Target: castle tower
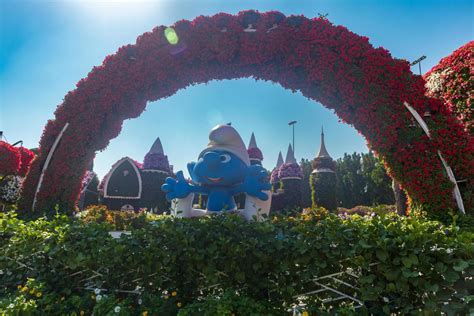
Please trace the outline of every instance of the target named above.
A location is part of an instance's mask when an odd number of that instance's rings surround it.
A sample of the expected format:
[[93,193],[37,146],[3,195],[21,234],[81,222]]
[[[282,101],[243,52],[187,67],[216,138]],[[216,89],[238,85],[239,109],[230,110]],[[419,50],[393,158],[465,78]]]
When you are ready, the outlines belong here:
[[254,133],[252,132],[250,141],[248,147],[247,151],[249,156],[251,165],[262,165],[263,155],[261,151],[258,147],[256,142]]
[[169,174],[170,168],[167,156],[164,153],[162,145],[159,136],[150,148],[149,152],[145,155],[144,159],[143,168],[144,172],[159,172]]
[[328,152],[325,145],[324,132],[322,127],[321,134],[321,143],[319,151],[316,157],[312,162],[313,170],[310,179],[312,201],[313,207],[323,207],[329,210],[336,210],[337,206],[336,195],[336,164]]
[[144,156],[143,169],[141,170],[143,185],[143,189],[140,203],[140,207],[145,208],[155,213],[161,213],[169,209],[169,204],[166,199],[165,194],[161,189],[161,186],[165,180],[171,173],[171,169],[168,161],[168,157],[164,154],[163,147],[159,137],[158,137],[151,147],[148,153]]
[[280,166],[278,175],[281,182],[282,189],[284,190],[283,205],[283,209],[293,209],[301,206],[302,200],[302,183],[303,173],[294,156],[293,148],[290,143],[284,164]]
[[283,159],[281,151],[280,150],[278,157],[276,166],[273,170],[271,174],[270,181],[272,185],[272,188],[273,192],[276,192],[280,187],[279,168],[284,164]]
[[99,190],[98,188],[99,184],[99,180],[96,173],[93,170],[93,161],[91,161],[88,168],[83,177],[78,205],[79,209],[84,209],[91,205],[95,205],[99,204]]

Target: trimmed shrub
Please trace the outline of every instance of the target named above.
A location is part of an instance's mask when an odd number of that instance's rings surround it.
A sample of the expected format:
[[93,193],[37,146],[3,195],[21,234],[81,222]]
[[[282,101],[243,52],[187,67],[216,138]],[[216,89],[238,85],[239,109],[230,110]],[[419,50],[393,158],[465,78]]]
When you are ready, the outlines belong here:
[[323,207],[331,211],[335,211],[337,207],[336,192],[336,174],[327,172],[312,173],[310,177],[311,189],[311,194],[313,206],[318,206]]
[[166,193],[161,190],[161,185],[164,184],[166,179],[170,175],[166,174],[157,172],[142,172],[141,174],[143,187],[140,202],[140,208],[146,208],[149,210],[159,214],[169,211],[170,207],[170,203],[166,199]]
[[282,204],[282,209],[294,209],[300,207],[302,203],[302,179],[281,179],[281,189],[283,189]]
[[[227,214],[210,217],[183,219],[161,216],[150,222],[145,220],[140,228],[131,228],[131,234],[114,240],[108,233],[110,226],[92,221],[86,223],[63,216],[26,222],[17,219],[14,213],[0,214],[0,310],[7,314],[50,315],[91,314],[102,315],[109,314],[190,315],[203,310],[218,315],[247,314],[249,306],[256,314],[287,315],[289,307],[296,303],[298,294],[316,290],[314,278],[350,269],[360,277],[352,282],[360,290],[348,289],[346,293],[357,297],[364,305],[355,311],[359,314],[467,314],[469,303],[468,280],[474,273],[474,234],[432,221],[387,215],[370,218],[353,215],[349,221],[332,215],[283,218],[277,217],[265,222],[247,222],[235,214]],[[308,296],[306,309],[312,313],[350,313],[352,307],[342,300],[325,305],[321,294]]]

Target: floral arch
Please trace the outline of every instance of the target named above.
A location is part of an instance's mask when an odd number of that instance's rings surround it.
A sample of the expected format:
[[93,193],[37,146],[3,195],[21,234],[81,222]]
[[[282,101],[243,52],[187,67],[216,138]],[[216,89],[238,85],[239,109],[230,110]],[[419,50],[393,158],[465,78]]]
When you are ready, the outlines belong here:
[[[323,18],[310,19],[303,16],[285,16],[278,12],[259,13],[254,11],[245,11],[235,15],[221,13],[210,17],[200,16],[192,21],[180,20],[170,28],[160,26],[138,37],[135,44],[123,46],[113,55],[107,56],[101,66],[94,67],[87,77],[78,82],[75,90],[69,92],[55,112],[55,118],[47,123],[40,142],[39,156],[33,163],[24,185],[23,210],[43,210],[58,204],[65,209],[72,209],[78,198],[82,176],[97,151],[105,149],[110,141],[120,133],[123,120],[140,116],[148,102],[168,97],[187,86],[217,80],[248,77],[278,83],[284,88],[297,91],[335,111],[341,120],[354,126],[366,139],[370,147],[383,158],[391,175],[397,179],[408,192],[414,204],[429,204],[433,210],[441,211],[455,206],[452,191],[453,184],[447,178],[438,155],[438,149],[452,168],[457,178],[473,179],[473,143],[454,116],[440,101],[426,97],[423,78],[412,74],[407,61],[395,59],[385,49],[372,47],[367,38],[359,36],[340,26],[335,26]],[[427,123],[431,130],[430,139],[416,124],[403,102],[407,102],[420,114],[428,113]]]

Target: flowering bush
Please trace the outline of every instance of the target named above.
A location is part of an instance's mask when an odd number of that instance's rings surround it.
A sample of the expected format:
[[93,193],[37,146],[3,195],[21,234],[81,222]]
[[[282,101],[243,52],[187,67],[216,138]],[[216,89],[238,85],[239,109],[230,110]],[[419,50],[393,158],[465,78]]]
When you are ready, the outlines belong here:
[[332,158],[328,157],[319,157],[311,161],[312,168],[315,169],[319,169],[326,168],[335,171],[336,169],[336,163]]
[[350,209],[339,207],[337,209],[337,213],[341,218],[346,219],[350,218],[351,216],[356,215],[363,217],[371,217],[379,215],[396,214],[397,210],[395,205],[380,205],[371,207],[367,206],[359,205]]
[[21,189],[22,183],[24,178],[19,176],[12,175],[8,175],[3,178],[0,182],[0,201],[2,201],[11,204],[15,203],[19,200],[21,193]]
[[19,147],[18,150],[20,154],[20,167],[18,173],[19,175],[24,177],[28,171],[32,161],[35,156],[35,155],[32,151],[28,149],[23,147]]
[[[188,86],[216,80],[252,77],[256,79],[276,82],[286,89],[297,91],[335,111],[342,121],[353,125],[367,140],[371,147],[383,159],[391,175],[400,182],[415,204],[431,205],[429,211],[442,211],[455,206],[452,195],[452,184],[446,176],[438,156],[439,149],[458,177],[465,179],[474,178],[474,141],[440,101],[425,96],[424,79],[412,74],[408,61],[394,59],[386,49],[372,47],[368,38],[356,35],[343,27],[333,25],[325,18],[309,19],[303,16],[285,16],[279,12],[265,12],[245,11],[235,15],[220,13],[210,17],[200,16],[192,21],[182,20],[172,25],[173,41],[169,42],[165,34],[170,32],[169,27],[159,26],[137,38],[136,44],[123,46],[113,55],[107,56],[101,66],[94,67],[87,77],[78,82],[75,90],[68,93],[55,113],[55,118],[48,121],[41,139],[39,156],[33,163],[24,185],[23,210],[31,210],[37,184],[48,152],[65,124],[69,124],[45,174],[43,184],[37,196],[36,210],[50,209],[58,202],[64,210],[72,210],[78,197],[81,178],[96,152],[104,149],[120,132],[124,119],[139,117],[148,102],[167,97]],[[433,135],[430,140],[418,127],[412,127],[412,116],[403,105],[404,100],[420,113],[431,111],[430,127]]]
[[143,165],[143,169],[152,169],[164,171],[168,173],[170,172],[170,169],[168,160],[167,156],[159,153],[154,153],[148,152],[150,153],[147,153],[144,159]]
[[17,173],[20,168],[21,160],[20,153],[17,148],[12,146],[4,141],[0,141],[0,175],[13,175]]
[[[260,314],[288,315],[288,307],[297,302],[296,295],[317,290],[314,278],[349,269],[360,277],[349,282],[359,290],[345,288],[344,293],[357,296],[362,302],[357,314],[385,315],[434,314],[469,315],[469,278],[474,274],[474,235],[452,226],[443,226],[438,222],[396,216],[354,217],[348,220],[316,210],[299,217],[276,217],[264,222],[248,222],[233,214],[199,218],[183,219],[160,216],[115,240],[109,234],[110,226],[58,216],[49,221],[43,218],[28,222],[18,220],[13,212],[0,215],[0,310],[12,314],[35,314],[37,310],[48,315],[92,315],[114,315],[118,306],[121,315],[207,315],[196,311],[207,309],[211,312],[222,309],[229,315],[250,315],[245,308],[251,306]],[[345,300],[323,304],[330,294],[322,293],[307,296],[307,308],[311,315],[326,312],[337,315]]]
[[142,211],[140,212],[114,211],[108,210],[106,206],[102,205],[92,205],[82,212],[78,213],[78,218],[85,223],[105,223],[109,225],[112,229],[117,230],[128,230],[134,228],[141,228],[144,226],[145,222],[148,217],[155,218],[154,215],[148,214]]
[[270,178],[270,183],[275,184],[280,182],[279,173],[279,168],[275,168],[272,172]]
[[455,50],[450,56],[444,58],[424,76],[426,83],[427,92],[431,96],[441,99],[456,116],[462,121],[469,132],[474,136],[474,115],[472,91],[474,91],[474,82],[472,79],[472,64],[474,48],[474,40]]
[[252,147],[254,148],[249,148],[247,151],[250,159],[257,159],[261,161],[263,161],[263,155],[260,149],[256,147]]
[[284,163],[284,164],[280,166],[278,174],[278,176],[280,180],[284,180],[286,178],[298,178],[302,179],[303,177],[303,173],[299,165],[295,163],[288,164]]
[[81,188],[80,192],[82,193],[92,181],[95,178],[97,178],[97,174],[95,172],[88,170],[87,170],[81,182]]

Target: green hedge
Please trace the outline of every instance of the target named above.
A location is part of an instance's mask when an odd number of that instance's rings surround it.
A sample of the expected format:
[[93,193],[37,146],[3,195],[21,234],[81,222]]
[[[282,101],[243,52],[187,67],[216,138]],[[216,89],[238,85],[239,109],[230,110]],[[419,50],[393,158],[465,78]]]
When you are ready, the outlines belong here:
[[297,218],[276,218],[260,223],[248,223],[236,215],[230,214],[207,218],[179,219],[159,215],[153,222],[142,222],[127,235],[115,240],[107,233],[111,226],[58,216],[50,220],[43,219],[27,222],[17,219],[14,213],[0,214],[0,310],[8,315],[20,313],[29,314],[84,315],[210,315],[287,315],[290,307],[296,302],[295,295],[315,290],[314,278],[351,268],[361,279],[350,281],[361,289],[350,294],[364,302],[364,306],[356,310],[348,304],[324,304],[322,295],[310,296],[304,300],[308,314],[352,313],[381,315],[390,313],[411,314],[444,312],[466,314],[473,293],[466,280],[474,274],[474,233],[451,226],[442,226],[439,222],[397,217],[392,215],[363,218],[355,215],[346,220],[334,215],[319,217],[310,213]]
[[297,208],[302,205],[302,188],[303,186],[302,179],[282,179],[281,182],[281,187],[284,191],[282,198],[281,210],[285,210]]
[[313,207],[320,206],[318,207],[323,207],[331,211],[335,211],[337,207],[336,192],[336,174],[327,172],[312,173],[310,177],[312,203]]

